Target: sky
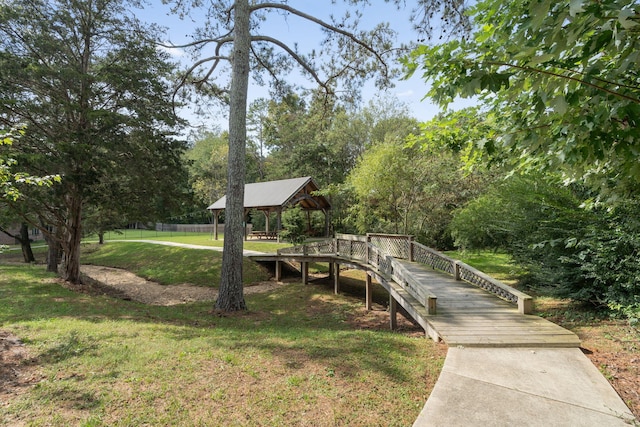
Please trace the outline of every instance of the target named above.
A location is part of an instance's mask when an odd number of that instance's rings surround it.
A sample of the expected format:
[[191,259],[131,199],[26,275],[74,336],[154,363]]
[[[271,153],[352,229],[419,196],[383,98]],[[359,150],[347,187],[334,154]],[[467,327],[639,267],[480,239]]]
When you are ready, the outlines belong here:
[[[318,26],[296,17],[282,18],[271,13],[260,29],[261,34],[272,36],[290,44],[297,43],[301,51],[306,52],[318,47],[322,36]],[[204,16],[204,12],[194,13],[191,18],[182,19],[170,13],[168,7],[162,4],[160,0],[151,0],[151,4],[136,14],[142,20],[159,24],[168,28],[167,38],[176,45],[190,41],[190,36]],[[434,117],[441,110],[427,99],[423,99],[428,90],[428,85],[417,75],[407,80],[399,80],[395,82],[395,87],[387,90],[385,95],[394,97],[408,106],[412,116],[421,121],[426,121]],[[365,9],[362,24],[363,29],[371,28],[381,22],[389,22],[392,28],[398,32],[398,42],[407,42],[416,37],[409,21],[410,10],[397,10],[394,6],[380,0],[374,0],[372,5]],[[339,1],[333,6],[329,0],[290,0],[289,5],[306,13],[328,21],[330,13],[340,17],[345,10],[343,3]],[[209,117],[197,117],[183,109],[183,113],[191,121],[212,129],[228,129],[226,115],[213,112]],[[362,91],[362,97],[365,105],[370,100],[375,99],[381,94],[372,81],[366,84]],[[250,81],[249,102],[260,97],[268,97],[268,88],[259,86]],[[175,50],[171,52],[182,64],[190,65],[193,59]],[[460,108],[471,104],[460,100],[450,108]],[[302,79],[297,76],[291,76],[292,79]],[[309,82],[306,87],[314,87]]]

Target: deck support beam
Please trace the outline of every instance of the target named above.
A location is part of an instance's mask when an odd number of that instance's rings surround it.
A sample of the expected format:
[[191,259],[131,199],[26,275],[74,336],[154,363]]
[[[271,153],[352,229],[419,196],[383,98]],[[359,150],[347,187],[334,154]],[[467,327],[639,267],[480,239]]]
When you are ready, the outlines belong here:
[[282,275],[282,262],[278,260],[276,260],[275,263],[275,280],[277,281],[281,281]]
[[366,281],[365,292],[366,290],[365,300],[366,310],[371,311],[372,309],[372,278],[367,272],[366,277]]
[[397,328],[397,303],[395,299],[392,295],[389,295],[389,302],[390,324],[390,329],[392,330],[396,330]]
[[332,263],[330,264],[334,266],[333,268],[334,288],[334,294],[339,294],[340,290],[340,284],[339,280],[340,272],[340,264],[338,263]]
[[302,262],[301,263],[301,267],[302,279],[303,285],[307,285],[309,282],[309,262],[305,261],[304,261]]

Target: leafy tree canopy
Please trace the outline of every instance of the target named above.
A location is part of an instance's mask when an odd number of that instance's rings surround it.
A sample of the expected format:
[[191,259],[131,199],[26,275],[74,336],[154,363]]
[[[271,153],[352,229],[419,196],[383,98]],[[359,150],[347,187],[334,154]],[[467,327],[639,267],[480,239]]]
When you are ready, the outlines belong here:
[[19,201],[30,205],[30,210],[47,218],[43,231],[51,232],[65,252],[64,278],[73,282],[79,281],[79,248],[84,208],[117,207],[117,212],[131,213],[134,206],[139,213],[145,203],[149,213],[149,204],[167,205],[177,199],[168,193],[172,183],[183,179],[180,155],[185,144],[174,136],[182,122],[174,115],[169,84],[174,66],[151,40],[159,37],[156,29],[142,24],[128,15],[129,7],[135,3],[124,0],[104,0],[89,2],[77,0],[35,1],[28,2],[8,1],[0,3],[0,124],[9,127],[18,123],[27,123],[29,131],[14,145],[17,161],[32,175],[59,174],[63,179],[50,192],[30,188]]
[[471,11],[475,31],[470,39],[453,41],[432,47],[420,45],[405,62],[410,74],[422,69],[424,78],[433,84],[428,96],[445,106],[457,97],[477,97],[490,112],[499,131],[489,148],[498,148],[514,167],[525,170],[562,171],[566,182],[582,180],[598,191],[597,198],[612,198],[637,191],[640,187],[640,139],[637,130],[640,123],[640,76],[637,65],[640,58],[640,6],[635,0],[605,0],[596,2],[583,0],[520,0],[508,2],[485,0],[476,4]]

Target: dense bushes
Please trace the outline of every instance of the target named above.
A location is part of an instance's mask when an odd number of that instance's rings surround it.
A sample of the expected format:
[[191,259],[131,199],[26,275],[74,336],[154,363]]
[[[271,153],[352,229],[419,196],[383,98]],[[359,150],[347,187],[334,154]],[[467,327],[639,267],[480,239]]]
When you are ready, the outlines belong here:
[[494,248],[506,251],[528,271],[527,284],[540,289],[548,289],[557,295],[608,307],[631,317],[639,317],[640,303],[640,202],[628,201],[608,209],[600,207],[587,209],[582,206],[586,196],[577,188],[565,187],[538,177],[513,177],[488,190],[486,194],[470,203],[456,214],[451,224],[451,229],[457,245],[466,248]]

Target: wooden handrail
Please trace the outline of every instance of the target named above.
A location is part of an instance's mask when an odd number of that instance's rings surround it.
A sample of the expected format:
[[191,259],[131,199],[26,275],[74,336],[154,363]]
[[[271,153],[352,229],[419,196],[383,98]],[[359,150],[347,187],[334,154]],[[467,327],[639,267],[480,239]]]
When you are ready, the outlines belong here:
[[[429,314],[435,314],[436,295],[417,291],[420,288],[412,277],[407,274],[401,263],[378,247],[370,242],[371,237],[379,238],[390,237],[395,241],[406,239],[409,244],[408,249],[408,260],[421,263],[454,276],[456,280],[462,280],[491,292],[504,299],[517,305],[520,313],[525,314],[531,314],[533,310],[533,301],[532,297],[507,285],[460,261],[455,260],[435,250],[414,241],[411,236],[372,234],[366,236],[339,234],[333,239],[278,250],[278,255],[286,255],[333,254],[355,260],[365,262],[380,272],[392,278],[416,299],[425,305]],[[343,245],[349,248],[348,254],[340,250]],[[354,254],[354,245],[358,245],[359,254]]]

